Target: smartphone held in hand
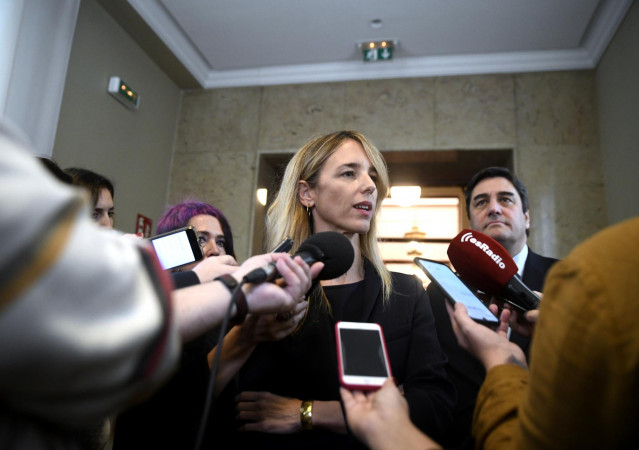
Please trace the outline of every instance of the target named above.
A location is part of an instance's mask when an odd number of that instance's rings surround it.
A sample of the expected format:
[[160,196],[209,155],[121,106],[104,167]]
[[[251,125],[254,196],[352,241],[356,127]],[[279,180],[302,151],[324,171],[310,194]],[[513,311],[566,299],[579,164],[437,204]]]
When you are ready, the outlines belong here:
[[166,270],[174,269],[203,259],[203,255],[202,250],[198,242],[196,230],[193,226],[189,226],[154,236],[149,239],[152,244],[162,266]]
[[335,323],[339,378],[342,386],[352,390],[378,390],[391,375],[391,370],[382,329],[380,325],[375,323],[346,322],[342,321]]
[[490,326],[494,326],[500,323],[498,319],[488,308],[461,280],[446,264],[428,259],[418,257],[413,260],[426,274],[444,293],[449,302],[454,305],[455,303],[460,302],[466,306],[469,316],[477,322]]

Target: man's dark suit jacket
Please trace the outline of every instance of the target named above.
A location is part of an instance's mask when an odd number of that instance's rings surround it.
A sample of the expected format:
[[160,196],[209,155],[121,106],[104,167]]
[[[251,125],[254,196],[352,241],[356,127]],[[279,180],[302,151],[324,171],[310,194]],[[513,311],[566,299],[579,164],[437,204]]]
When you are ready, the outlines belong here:
[[[469,353],[458,345],[457,340],[454,334],[446,307],[446,300],[442,291],[432,282],[427,289],[435,319],[435,324],[440,344],[448,358],[447,369],[448,375],[458,391],[458,400],[454,412],[454,423],[447,439],[440,443],[447,448],[470,449],[474,448],[474,442],[471,435],[472,416],[478,391],[485,377],[485,371],[482,365]],[[548,269],[559,260],[539,255],[529,250],[524,269],[522,280],[530,289],[541,292]],[[529,339],[513,332],[510,340],[518,344],[528,354]]]

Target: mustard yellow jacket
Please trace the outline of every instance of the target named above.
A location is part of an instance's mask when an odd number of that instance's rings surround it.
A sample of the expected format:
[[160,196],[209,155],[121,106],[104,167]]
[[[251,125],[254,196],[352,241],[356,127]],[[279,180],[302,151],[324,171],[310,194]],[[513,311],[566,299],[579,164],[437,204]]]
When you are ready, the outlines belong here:
[[477,448],[492,449],[547,449],[562,448],[587,449],[638,448],[639,438],[639,217],[603,230],[574,249],[568,257],[553,266],[546,281],[540,315],[532,345],[529,371],[514,365],[501,365],[490,370],[479,393],[474,414],[473,429]]

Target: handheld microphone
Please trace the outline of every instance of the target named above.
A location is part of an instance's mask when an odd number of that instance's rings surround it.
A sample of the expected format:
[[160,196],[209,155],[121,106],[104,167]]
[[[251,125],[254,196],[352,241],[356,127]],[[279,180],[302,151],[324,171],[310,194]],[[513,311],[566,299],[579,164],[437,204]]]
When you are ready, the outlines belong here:
[[[333,279],[345,273],[351,266],[354,260],[354,251],[351,243],[342,233],[331,231],[315,233],[309,237],[302,243],[297,251],[293,256],[299,256],[309,265],[319,261],[324,262],[325,266],[316,279],[322,280]],[[249,283],[261,283],[267,281],[272,281],[280,277],[275,264],[271,263],[261,268],[255,269],[244,276],[243,281]]]
[[491,295],[499,296],[522,312],[538,309],[540,298],[522,282],[517,273],[518,267],[505,248],[491,237],[474,230],[464,229],[450,243],[447,253],[452,264],[463,280],[479,290]]

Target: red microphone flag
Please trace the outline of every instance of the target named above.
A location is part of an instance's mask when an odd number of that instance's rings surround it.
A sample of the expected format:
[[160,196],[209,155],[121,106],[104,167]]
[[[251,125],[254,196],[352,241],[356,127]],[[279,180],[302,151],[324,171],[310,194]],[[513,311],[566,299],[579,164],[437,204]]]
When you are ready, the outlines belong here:
[[506,285],[518,271],[517,265],[504,247],[492,238],[480,232],[464,228],[450,243],[447,253],[452,264],[462,279],[474,287],[484,292],[492,294],[500,293]]

